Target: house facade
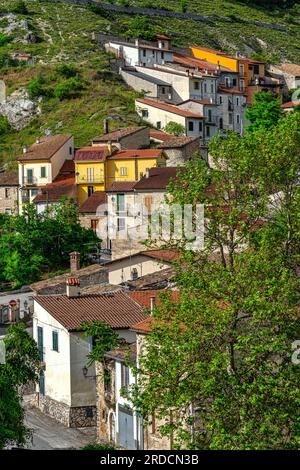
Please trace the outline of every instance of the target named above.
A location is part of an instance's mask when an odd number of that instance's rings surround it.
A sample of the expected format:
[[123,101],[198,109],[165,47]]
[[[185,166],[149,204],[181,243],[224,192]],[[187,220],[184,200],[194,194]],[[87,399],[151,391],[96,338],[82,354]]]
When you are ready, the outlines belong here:
[[8,215],[16,215],[18,212],[18,202],[19,182],[18,173],[11,171],[4,171],[0,173],[0,213],[4,213]]
[[148,148],[150,144],[150,135],[149,128],[145,126],[141,127],[133,127],[117,129],[95,138],[91,141],[93,146],[104,145],[111,145],[120,149],[139,149]]
[[54,181],[66,160],[72,160],[74,157],[74,140],[72,135],[68,134],[66,135],[55,135],[45,136],[37,139],[35,143],[29,147],[23,147],[23,154],[18,156],[19,178],[19,184],[20,188],[19,203],[20,211],[23,204],[31,203],[38,193],[39,188],[46,186]]

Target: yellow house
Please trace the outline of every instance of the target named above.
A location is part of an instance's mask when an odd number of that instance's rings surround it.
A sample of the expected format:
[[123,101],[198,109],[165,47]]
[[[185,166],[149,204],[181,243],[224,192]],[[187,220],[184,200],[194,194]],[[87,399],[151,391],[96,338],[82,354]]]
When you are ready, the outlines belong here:
[[83,147],[76,151],[75,156],[75,171],[78,201],[80,205],[90,196],[97,191],[105,191],[115,181],[137,181],[146,174],[146,170],[158,166],[166,166],[166,157],[162,150],[153,149],[129,150],[120,150],[110,145],[104,146]]

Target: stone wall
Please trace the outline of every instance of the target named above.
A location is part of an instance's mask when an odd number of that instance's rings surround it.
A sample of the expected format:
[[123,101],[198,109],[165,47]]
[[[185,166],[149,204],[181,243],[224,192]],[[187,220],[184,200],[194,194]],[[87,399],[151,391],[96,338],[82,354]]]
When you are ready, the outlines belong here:
[[96,361],[96,397],[97,419],[97,442],[110,442],[112,437],[111,433],[109,417],[111,412],[115,412],[115,403],[114,399],[115,395],[115,372],[114,361],[106,361],[105,365],[106,369],[110,372],[111,376],[111,384],[110,391],[105,390],[104,377],[104,364]]
[[96,426],[97,420],[97,411],[95,406],[79,407],[70,407],[63,403],[54,400],[47,396],[44,396],[38,393],[37,393],[35,398],[32,402],[33,406],[38,407],[42,412],[51,417],[65,426],[74,428],[77,427],[87,427]]
[[[11,214],[17,214],[18,212],[18,188],[9,186],[5,187],[6,186],[0,186],[0,213],[5,213],[8,208],[11,212]],[[8,189],[8,195],[7,193],[6,189],[7,191]]]

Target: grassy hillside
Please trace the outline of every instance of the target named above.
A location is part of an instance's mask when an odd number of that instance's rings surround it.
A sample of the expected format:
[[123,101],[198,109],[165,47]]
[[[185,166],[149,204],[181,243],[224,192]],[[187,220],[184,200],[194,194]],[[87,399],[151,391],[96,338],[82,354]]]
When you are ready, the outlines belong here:
[[[0,160],[12,160],[23,145],[31,143],[37,134],[42,133],[47,129],[58,132],[71,131],[76,137],[76,145],[86,145],[93,136],[102,132],[102,121],[107,115],[116,114],[123,116],[123,125],[129,125],[140,121],[134,113],[134,103],[135,93],[127,89],[118,77],[103,79],[108,66],[108,58],[104,53],[91,39],[93,30],[122,35],[128,31],[132,17],[122,14],[99,15],[86,8],[68,4],[27,1],[29,15],[16,14],[18,21],[26,20],[30,31],[36,35],[38,42],[29,44],[24,41],[26,31],[20,22],[10,34],[13,41],[0,46],[0,57],[14,51],[32,53],[36,60],[36,65],[32,67],[0,67],[0,77],[5,79],[9,93],[20,87],[26,87],[32,79],[42,76],[46,88],[53,91],[58,83],[64,80],[56,73],[57,63],[70,63],[74,64],[84,84],[83,89],[73,98],[62,100],[55,98],[50,92],[41,102],[42,114],[26,128],[19,132],[8,131],[0,136]],[[151,21],[156,31],[172,34],[175,45],[184,46],[193,43],[220,48],[229,52],[236,51],[264,56],[272,56],[272,61],[285,59],[300,63],[300,7],[283,11],[274,9],[270,11],[233,1],[212,0],[193,0],[188,2],[188,10],[198,14],[227,16],[232,22],[217,20],[212,23],[204,23],[170,18],[152,17]],[[239,18],[283,24],[288,25],[288,31],[284,32],[240,23]],[[164,6],[162,1],[151,2],[147,0],[111,1],[110,3],[129,4],[135,6]],[[0,0],[0,12],[8,11],[14,8],[16,0]],[[169,0],[167,8],[180,11],[181,0]],[[6,17],[0,18],[0,28],[3,32],[8,23]],[[111,127],[121,126],[119,122],[111,121]]]

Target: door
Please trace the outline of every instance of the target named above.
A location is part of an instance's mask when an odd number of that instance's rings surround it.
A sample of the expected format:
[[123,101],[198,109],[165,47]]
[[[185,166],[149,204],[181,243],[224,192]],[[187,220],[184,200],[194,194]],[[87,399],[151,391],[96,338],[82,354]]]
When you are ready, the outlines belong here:
[[119,438],[119,445],[123,448],[131,450],[136,450],[136,443],[134,439],[134,429],[133,412],[129,409],[119,406],[118,420]]
[[43,328],[38,326],[37,328],[38,342],[37,340],[39,356],[41,362],[43,362],[44,358],[43,338]]
[[33,183],[33,170],[31,169],[27,169],[27,183]]

